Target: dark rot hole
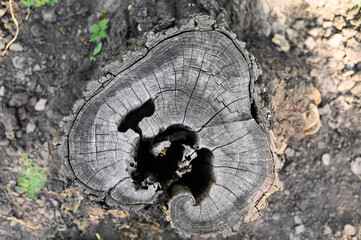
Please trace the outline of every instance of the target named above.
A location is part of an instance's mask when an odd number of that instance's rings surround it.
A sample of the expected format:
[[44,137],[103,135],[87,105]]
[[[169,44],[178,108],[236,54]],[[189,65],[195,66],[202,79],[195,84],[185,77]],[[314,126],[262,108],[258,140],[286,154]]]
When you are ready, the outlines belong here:
[[203,148],[197,151],[197,157],[191,161],[192,167],[192,171],[184,175],[181,180],[185,185],[189,187],[197,203],[201,202],[208,194],[212,185],[215,181],[215,176],[213,170],[213,160],[214,156],[210,150],[205,148]]
[[251,106],[251,114],[253,118],[254,118],[257,123],[259,123],[259,114],[258,109],[254,101],[252,101]]
[[156,182],[160,183],[163,190],[167,190],[172,184],[180,184],[188,186],[198,203],[202,201],[207,195],[211,186],[215,181],[212,163],[213,156],[210,150],[204,148],[197,150],[199,139],[197,133],[188,127],[180,124],[173,125],[160,132],[152,138],[144,138],[138,124],[144,118],[153,115],[155,111],[154,99],[149,99],[143,105],[128,113],[118,127],[118,131],[125,132],[129,129],[136,131],[141,136],[135,151],[135,161],[137,164],[136,169],[130,173],[136,185],[140,188],[146,188],[150,185]]
[[140,134],[141,134],[140,130],[138,126],[140,121],[141,122],[143,118],[152,116],[154,114],[155,110],[155,105],[153,99],[149,99],[143,104],[139,107],[131,111],[124,117],[123,121],[119,124],[118,129],[119,132],[125,132],[129,129],[131,129]]
[[154,138],[154,142],[157,143],[164,141],[169,141],[173,143],[185,144],[191,147],[195,147],[198,143],[198,137],[196,133],[197,132],[192,131],[190,128],[180,124],[176,124],[176,125],[169,126],[168,128],[161,132],[155,137]]

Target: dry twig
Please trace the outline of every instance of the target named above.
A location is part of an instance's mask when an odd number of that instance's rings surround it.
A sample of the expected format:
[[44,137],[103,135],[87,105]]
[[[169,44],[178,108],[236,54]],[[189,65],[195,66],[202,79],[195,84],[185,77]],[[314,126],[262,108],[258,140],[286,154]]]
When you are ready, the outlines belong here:
[[16,39],[19,33],[19,26],[18,22],[15,17],[14,14],[12,4],[12,0],[9,0],[10,10],[10,14],[11,12],[12,19],[14,22],[16,26],[16,32],[13,38],[6,46],[2,54],[2,56],[4,56],[7,50],[10,46]]
[[7,220],[12,220],[28,228],[35,230],[39,229],[39,227],[36,227],[32,225],[28,224],[21,220],[11,216],[1,215],[0,216],[3,218]]

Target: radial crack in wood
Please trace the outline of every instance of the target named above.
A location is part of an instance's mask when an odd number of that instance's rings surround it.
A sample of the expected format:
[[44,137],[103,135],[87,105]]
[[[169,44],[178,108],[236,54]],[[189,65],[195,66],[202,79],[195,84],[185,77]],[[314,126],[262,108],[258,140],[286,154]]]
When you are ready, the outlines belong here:
[[[151,36],[146,44],[147,48],[128,55],[124,63],[116,62],[105,68],[105,74],[110,74],[88,85],[83,99],[74,104],[73,115],[63,120],[62,125],[66,130],[66,136],[58,144],[65,163],[62,172],[65,178],[78,184],[93,202],[104,209],[115,207],[130,210],[139,210],[158,201],[162,195],[169,200],[169,214],[172,226],[186,236],[197,235],[210,236],[220,233],[225,236],[235,233],[242,221],[253,219],[258,213],[265,197],[275,191],[274,186],[278,179],[272,140],[269,136],[264,117],[258,117],[261,110],[257,108],[259,99],[252,96],[257,86],[255,82],[260,72],[255,63],[253,58],[244,48],[244,44],[236,40],[234,35],[222,29],[214,29],[210,26],[202,31],[196,30],[191,24],[181,30],[172,29],[162,35]],[[201,25],[206,25],[213,21],[206,19]]]

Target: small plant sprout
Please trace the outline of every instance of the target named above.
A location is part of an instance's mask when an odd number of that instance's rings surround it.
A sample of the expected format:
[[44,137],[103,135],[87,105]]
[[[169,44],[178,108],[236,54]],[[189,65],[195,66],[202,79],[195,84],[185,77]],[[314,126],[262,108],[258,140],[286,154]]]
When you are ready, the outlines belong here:
[[48,3],[50,6],[54,6],[56,2],[57,3],[58,3],[62,0],[22,0],[21,3],[26,6],[29,7],[33,6],[35,3],[36,7],[41,7]]
[[22,170],[23,171],[19,174],[18,183],[21,188],[21,190],[25,190],[31,199],[34,199],[36,190],[39,189],[44,189],[44,184],[47,180],[46,173],[45,175],[46,168],[40,168],[34,165],[34,159],[29,158],[29,154],[25,153],[23,155],[23,163],[21,164]]
[[92,30],[91,28],[92,33],[91,38],[90,36],[89,42],[97,42],[97,45],[96,45],[90,58],[91,61],[95,61],[95,55],[99,54],[101,52],[102,48],[103,45],[101,41],[102,39],[106,39],[108,36],[106,30],[108,27],[108,25],[109,19],[103,19],[101,20],[100,20],[98,26],[97,24],[93,25]]

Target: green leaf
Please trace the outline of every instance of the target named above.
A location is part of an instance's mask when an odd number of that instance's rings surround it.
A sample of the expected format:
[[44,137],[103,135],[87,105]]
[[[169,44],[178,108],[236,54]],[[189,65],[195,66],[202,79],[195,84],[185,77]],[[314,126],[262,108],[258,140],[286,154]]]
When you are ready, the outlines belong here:
[[96,61],[95,57],[92,55],[89,57],[90,61]]
[[105,31],[101,31],[99,34],[99,38],[104,39],[108,37],[107,33]]
[[23,163],[21,164],[23,171],[19,174],[18,183],[20,187],[22,190],[26,190],[31,199],[35,198],[35,193],[37,189],[43,189],[44,185],[47,180],[47,178],[45,174],[46,168],[39,168],[34,166],[34,159],[29,158],[27,153],[23,153]]
[[92,34],[89,40],[89,42],[93,42],[99,39],[99,35],[94,33],[95,34]]
[[95,26],[94,24],[91,30],[92,32],[98,34],[101,30],[99,26],[95,24]]
[[107,13],[107,8],[102,8],[101,11],[104,15],[105,14]]
[[26,6],[29,7],[33,5],[35,1],[36,0],[22,0],[21,3]]
[[54,6],[56,2],[57,3],[58,3],[62,0],[50,0],[50,6]]
[[102,49],[102,42],[99,42],[95,48],[94,48],[93,52],[93,56],[94,56],[100,53]]
[[37,4],[36,2],[36,7],[41,7],[45,5],[47,3],[49,3],[49,0],[36,0]]
[[109,19],[103,19],[99,22],[99,26],[102,30],[106,30],[108,27],[108,25]]

